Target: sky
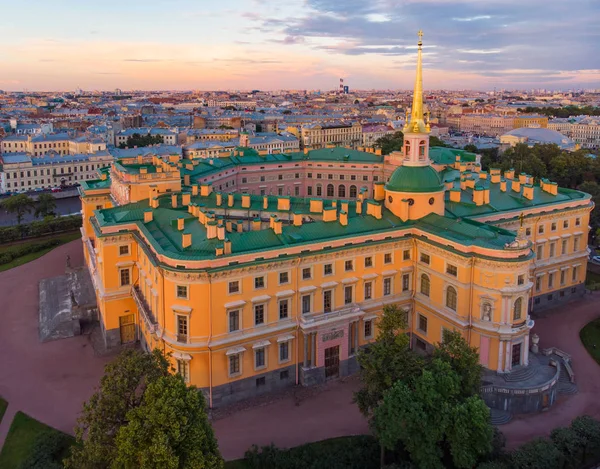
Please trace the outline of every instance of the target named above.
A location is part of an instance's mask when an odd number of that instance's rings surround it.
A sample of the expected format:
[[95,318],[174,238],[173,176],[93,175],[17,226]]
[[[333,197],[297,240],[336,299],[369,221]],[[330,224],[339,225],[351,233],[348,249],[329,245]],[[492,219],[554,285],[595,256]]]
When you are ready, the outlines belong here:
[[0,1],[0,31],[4,40],[0,52],[0,90],[82,90],[141,89],[146,90],[335,89],[341,77],[353,89],[411,89],[413,84],[418,29],[423,29],[424,88],[434,89],[600,89],[600,0],[288,0],[112,0],[94,1],[54,0]]

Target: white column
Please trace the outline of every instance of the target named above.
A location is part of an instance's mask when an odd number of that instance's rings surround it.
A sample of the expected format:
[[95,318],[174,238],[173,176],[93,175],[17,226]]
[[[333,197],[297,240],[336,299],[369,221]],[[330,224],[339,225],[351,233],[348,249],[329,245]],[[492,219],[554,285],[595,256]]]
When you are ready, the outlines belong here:
[[355,324],[354,331],[355,329],[354,344],[354,354],[356,355],[358,352],[358,348],[359,342],[358,337],[359,339],[359,321],[357,321],[353,324]]
[[303,367],[306,368],[308,367],[308,335],[304,334],[304,356]]
[[312,336],[311,356],[311,364],[312,368],[317,366],[316,361],[316,341],[317,333],[313,333]]
[[524,366],[528,366],[529,348],[529,341],[530,337],[529,332],[525,337],[524,345],[523,358],[523,364]]
[[498,361],[498,365],[497,369],[498,373],[503,371],[503,367],[502,365],[503,361],[504,341],[500,340],[499,342]]
[[512,368],[512,362],[511,364],[512,358],[512,342],[507,341],[506,343],[505,364],[505,368],[504,368],[506,372],[510,371]]

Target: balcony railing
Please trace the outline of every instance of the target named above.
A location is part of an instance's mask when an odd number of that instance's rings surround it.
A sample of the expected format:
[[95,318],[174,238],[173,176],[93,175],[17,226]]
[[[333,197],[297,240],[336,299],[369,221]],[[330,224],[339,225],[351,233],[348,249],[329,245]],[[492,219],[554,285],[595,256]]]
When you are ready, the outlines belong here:
[[95,250],[92,244],[92,242],[89,238],[85,241],[85,245],[87,249],[91,265],[94,272],[97,270],[97,263]]
[[306,313],[301,315],[301,323],[305,325],[313,325],[320,324],[334,320],[340,319],[347,316],[359,316],[364,314],[364,312],[357,304],[353,303],[352,304],[346,305],[342,308],[329,312]]
[[154,333],[157,329],[158,325],[157,321],[153,315],[151,310],[139,288],[137,286],[133,286],[131,291],[132,295],[140,313],[146,324],[147,328],[150,333]]

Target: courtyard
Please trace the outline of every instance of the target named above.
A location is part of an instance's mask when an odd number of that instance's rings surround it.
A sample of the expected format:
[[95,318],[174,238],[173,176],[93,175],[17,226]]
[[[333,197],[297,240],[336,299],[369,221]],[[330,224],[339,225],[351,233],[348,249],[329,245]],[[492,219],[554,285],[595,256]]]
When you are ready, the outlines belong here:
[[[21,411],[46,424],[71,434],[83,402],[90,397],[101,376],[108,358],[96,356],[87,335],[41,344],[38,339],[38,284],[41,279],[63,274],[68,254],[74,267],[83,264],[82,246],[79,240],[62,246],[28,264],[0,273],[0,297],[3,303],[0,313],[0,353],[3,359],[0,365],[0,395],[10,403],[0,425],[0,447],[3,442],[15,412]],[[352,401],[353,393],[360,385],[356,378],[333,382],[321,388],[295,390],[216,413],[213,424],[225,459],[239,459],[252,444],[288,447],[338,436],[369,433],[368,424]],[[595,397],[600,390],[599,366],[586,351],[579,339],[579,331],[586,324],[600,315],[600,308],[595,304],[600,298],[600,292],[564,307],[560,315],[551,311],[536,320],[534,331],[539,334],[541,348],[555,346],[571,354],[579,393],[573,396],[562,397],[548,413],[516,417],[508,424],[500,427],[507,437],[509,447],[514,447],[534,437],[546,435],[556,426],[569,424],[576,415],[587,414],[600,418],[600,404]]]

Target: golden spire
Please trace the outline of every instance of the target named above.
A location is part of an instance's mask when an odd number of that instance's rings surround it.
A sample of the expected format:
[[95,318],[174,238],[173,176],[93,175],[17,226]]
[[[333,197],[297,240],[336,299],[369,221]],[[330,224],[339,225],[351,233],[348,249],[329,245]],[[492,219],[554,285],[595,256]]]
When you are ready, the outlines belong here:
[[422,71],[422,38],[423,34],[422,30],[418,30],[418,35],[419,39],[418,44],[417,69],[413,98],[412,109],[410,121],[405,122],[404,131],[411,133],[427,133],[429,130],[429,125],[425,123],[423,107],[423,94]]

